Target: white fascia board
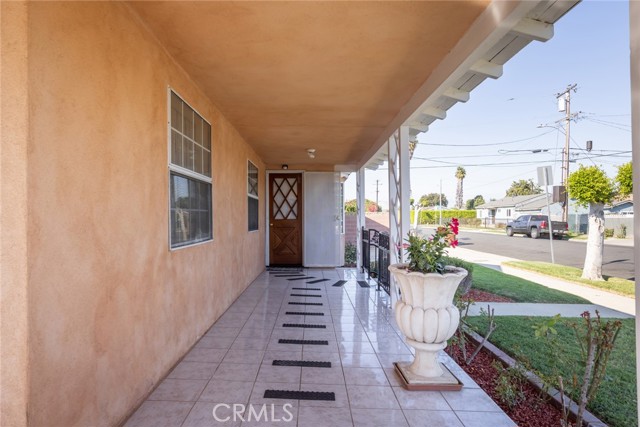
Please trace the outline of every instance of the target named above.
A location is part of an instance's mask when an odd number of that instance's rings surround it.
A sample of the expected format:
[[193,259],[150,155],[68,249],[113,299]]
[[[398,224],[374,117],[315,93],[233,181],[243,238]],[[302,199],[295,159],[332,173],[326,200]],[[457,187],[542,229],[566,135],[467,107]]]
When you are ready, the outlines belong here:
[[520,36],[531,40],[535,40],[545,42],[551,39],[554,34],[554,25],[528,18],[524,18],[513,28],[512,32]]
[[[359,165],[365,165],[367,162],[400,126],[405,125],[413,127],[410,123],[417,122],[417,118],[421,111],[428,106],[433,105],[448,87],[454,87],[456,82],[468,71],[474,63],[483,58],[486,53],[507,34],[525,17],[545,0],[532,1],[524,0],[513,2],[494,0],[476,20],[465,34],[451,51],[441,62],[382,132],[375,142],[359,161]],[[568,4],[567,9],[572,8]]]
[[502,76],[503,72],[503,68],[502,65],[492,63],[483,59],[480,59],[470,67],[470,71],[474,73],[482,76],[491,78],[496,79]]
[[457,89],[453,87],[449,87],[443,92],[443,96],[456,101],[461,102],[467,102],[470,98],[470,92]]

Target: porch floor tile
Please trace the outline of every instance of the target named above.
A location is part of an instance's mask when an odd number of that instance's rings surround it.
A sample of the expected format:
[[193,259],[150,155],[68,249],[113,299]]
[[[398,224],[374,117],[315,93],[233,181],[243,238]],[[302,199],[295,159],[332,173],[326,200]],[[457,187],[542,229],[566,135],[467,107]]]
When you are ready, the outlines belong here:
[[[167,426],[175,427],[276,425],[283,426],[420,426],[424,425],[469,427],[480,426],[516,426],[493,401],[443,352],[439,358],[465,382],[462,392],[409,392],[402,388],[393,368],[393,362],[411,360],[412,350],[405,342],[395,323],[389,296],[372,283],[370,289],[359,286],[356,281],[365,279],[355,269],[334,269],[304,269],[303,274],[313,278],[294,281],[265,272],[255,280],[161,383],[126,423],[124,427]],[[284,390],[334,393],[335,400],[288,400],[263,398],[264,390]],[[330,367],[273,366],[273,360],[332,362]],[[279,343],[280,339],[326,341],[326,345]],[[326,328],[284,327],[284,323],[322,325]],[[347,281],[341,288],[332,286],[338,279]],[[299,314],[304,312],[324,313],[324,316]],[[314,305],[289,304],[289,302],[314,303]],[[315,283],[306,283],[320,279],[331,279]],[[309,291],[291,288],[315,288]],[[320,296],[290,296],[305,294]]]

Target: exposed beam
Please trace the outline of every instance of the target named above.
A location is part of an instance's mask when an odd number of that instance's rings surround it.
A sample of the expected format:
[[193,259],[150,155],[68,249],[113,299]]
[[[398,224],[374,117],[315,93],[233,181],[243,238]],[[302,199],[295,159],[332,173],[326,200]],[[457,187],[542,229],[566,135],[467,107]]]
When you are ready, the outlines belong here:
[[409,124],[410,129],[413,131],[418,131],[414,134],[416,135],[419,133],[428,131],[428,125],[418,122],[413,122]]
[[438,119],[442,120],[446,118],[446,111],[442,109],[434,107],[426,107],[422,112],[423,115],[429,116]]
[[470,92],[457,89],[453,87],[449,87],[444,91],[443,96],[456,101],[461,102],[467,102],[470,98]]
[[527,39],[545,42],[552,38],[554,34],[554,25],[528,18],[523,18],[512,30],[512,32]]
[[499,78],[503,74],[503,69],[502,65],[494,64],[490,62],[483,59],[481,59],[476,62],[470,67],[470,71],[483,76],[495,79]]

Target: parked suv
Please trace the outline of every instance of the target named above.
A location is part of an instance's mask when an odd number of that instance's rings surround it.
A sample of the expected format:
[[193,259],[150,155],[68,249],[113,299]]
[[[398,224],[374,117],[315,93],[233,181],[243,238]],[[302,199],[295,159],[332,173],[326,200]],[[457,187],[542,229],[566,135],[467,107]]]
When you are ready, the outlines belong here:
[[[515,220],[508,223],[506,227],[506,234],[511,237],[515,234],[525,234],[530,237],[536,239],[541,235],[549,233],[549,221],[547,215],[522,215]],[[566,222],[556,221],[551,221],[553,237],[560,239],[567,233],[568,225]]]

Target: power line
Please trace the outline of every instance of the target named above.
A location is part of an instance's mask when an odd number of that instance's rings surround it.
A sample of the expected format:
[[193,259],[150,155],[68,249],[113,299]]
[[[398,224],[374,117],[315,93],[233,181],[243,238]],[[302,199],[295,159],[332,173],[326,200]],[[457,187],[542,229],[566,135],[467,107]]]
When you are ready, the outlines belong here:
[[418,142],[419,145],[437,146],[458,147],[479,147],[492,146],[512,144],[526,141],[538,138],[547,134],[553,132],[553,130],[544,132],[535,136],[521,139],[517,140],[495,143],[479,144],[443,144],[422,142]]

